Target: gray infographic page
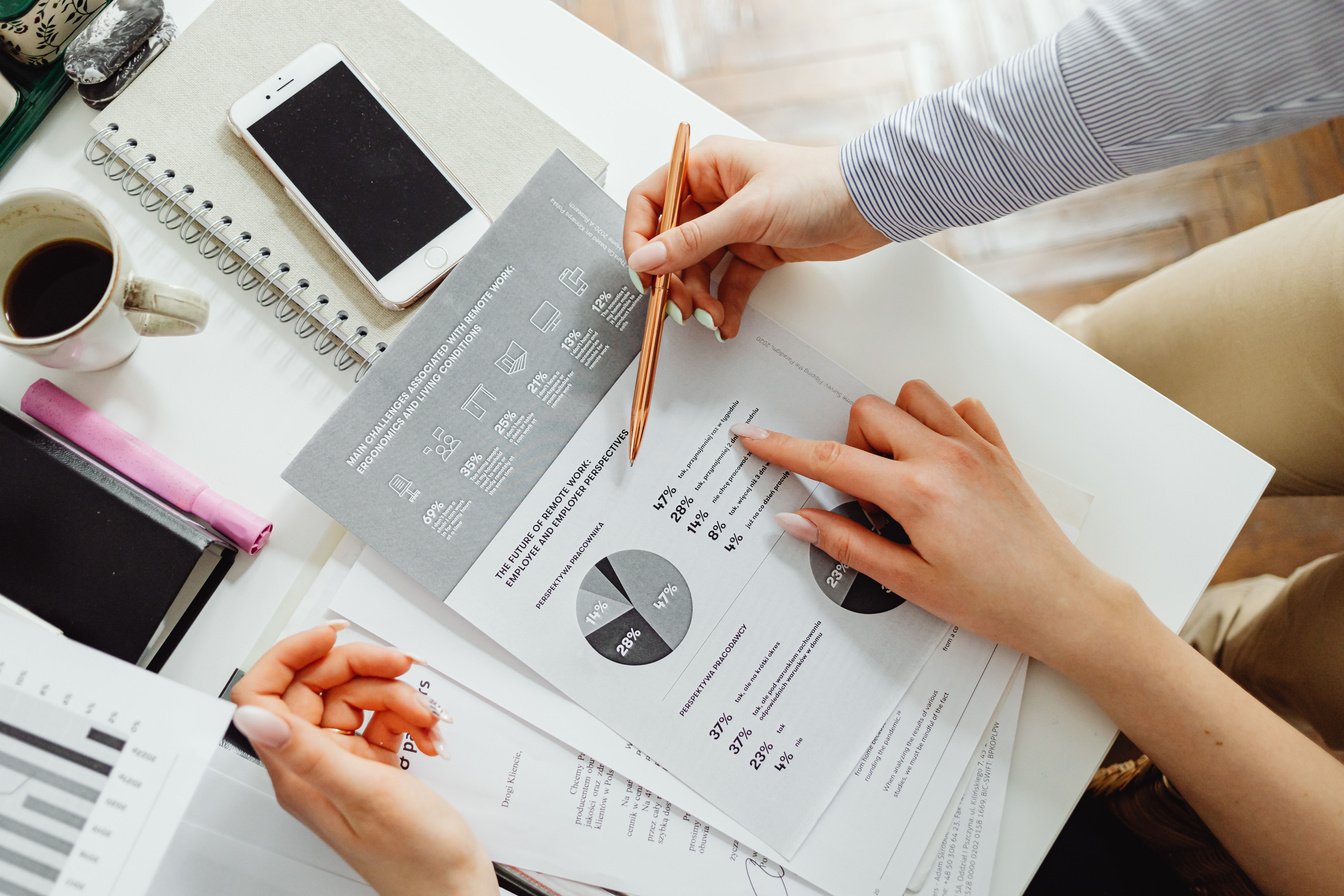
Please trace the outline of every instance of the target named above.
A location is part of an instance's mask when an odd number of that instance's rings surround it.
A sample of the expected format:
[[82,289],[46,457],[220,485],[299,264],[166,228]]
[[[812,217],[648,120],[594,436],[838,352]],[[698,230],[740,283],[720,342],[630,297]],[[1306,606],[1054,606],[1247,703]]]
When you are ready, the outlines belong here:
[[423,306],[412,323],[283,473],[288,482],[435,594],[446,597],[591,412],[638,354],[644,322],[644,299],[632,288],[621,245],[622,211],[558,150]]

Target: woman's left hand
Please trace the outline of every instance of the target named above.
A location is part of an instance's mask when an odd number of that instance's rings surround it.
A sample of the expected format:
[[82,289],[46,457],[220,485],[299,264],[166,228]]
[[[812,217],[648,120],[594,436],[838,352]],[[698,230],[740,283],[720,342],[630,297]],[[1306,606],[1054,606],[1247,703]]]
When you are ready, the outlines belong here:
[[744,424],[732,428],[743,446],[757,457],[846,493],[902,524],[911,544],[900,544],[840,515],[811,507],[776,517],[784,529],[944,620],[1032,655],[1072,677],[1083,675],[1107,649],[1114,632],[1143,623],[1152,616],[1133,589],[1096,568],[1065,536],[1017,468],[994,421],[979,401],[968,399],[952,406],[923,381],[906,382],[894,404],[869,395],[853,403],[846,442],[810,441]]
[[[398,677],[409,671],[413,660],[401,651],[370,644],[335,645],[339,625],[324,625],[283,640],[265,654],[234,688],[235,725],[247,736],[269,771],[279,803],[329,844],[383,896],[498,893],[492,863],[460,814],[433,790],[398,767],[398,755],[407,734],[425,755],[441,755],[443,739],[437,734],[438,716],[427,700]],[[374,713],[365,726],[365,713]]]

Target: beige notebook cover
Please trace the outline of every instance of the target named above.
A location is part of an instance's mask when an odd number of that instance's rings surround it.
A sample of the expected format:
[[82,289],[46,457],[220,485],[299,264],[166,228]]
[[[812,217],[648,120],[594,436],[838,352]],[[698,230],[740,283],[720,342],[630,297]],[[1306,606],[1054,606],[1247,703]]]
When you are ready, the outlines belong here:
[[[115,123],[117,129],[102,136],[103,150],[121,149],[104,167],[112,177],[130,168],[137,183],[154,185],[141,200],[148,208],[170,196],[192,211],[207,199],[213,207],[190,218],[159,207],[159,218],[205,251],[232,246],[216,263],[225,271],[251,258],[253,265],[232,275],[265,305],[279,304],[278,317],[343,368],[375,355],[378,343],[389,343],[415,313],[381,307],[229,127],[226,114],[233,102],[310,46],[323,41],[337,44],[380,88],[494,219],[558,147],[592,178],[600,180],[607,166],[603,159],[396,0],[215,0],[139,79],[93,122],[100,134]],[[210,230],[225,215],[233,221]],[[187,184],[194,188],[189,195],[178,195]],[[244,231],[253,238],[237,244]],[[278,276],[282,262],[289,272]]]

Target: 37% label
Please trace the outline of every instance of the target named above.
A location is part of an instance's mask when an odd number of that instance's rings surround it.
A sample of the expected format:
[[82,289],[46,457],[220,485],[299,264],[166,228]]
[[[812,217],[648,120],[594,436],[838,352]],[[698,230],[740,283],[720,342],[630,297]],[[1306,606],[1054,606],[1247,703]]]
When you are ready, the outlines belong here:
[[[749,758],[749,766],[756,771],[765,767],[775,748],[773,743],[766,741],[758,745],[754,752]],[[749,746],[749,740],[753,734],[753,730],[742,726],[727,744],[728,751],[735,755],[742,754]],[[708,731],[708,736],[715,740],[726,739],[734,715],[726,713],[720,715],[715,723]],[[794,758],[792,752],[782,752],[776,756],[776,761],[773,767],[776,771],[785,771]]]

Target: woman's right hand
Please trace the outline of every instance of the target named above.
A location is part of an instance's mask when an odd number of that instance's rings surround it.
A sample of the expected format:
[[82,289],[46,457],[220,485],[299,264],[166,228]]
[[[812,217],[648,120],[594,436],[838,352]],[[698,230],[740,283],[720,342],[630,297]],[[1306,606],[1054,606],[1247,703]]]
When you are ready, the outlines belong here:
[[[812,148],[712,136],[690,150],[687,173],[690,200],[682,208],[682,224],[665,234],[657,235],[667,175],[666,164],[634,187],[628,198],[623,243],[630,267],[648,284],[654,275],[681,275],[673,282],[668,311],[679,324],[693,316],[723,340],[736,336],[749,296],[767,270],[792,261],[848,259],[886,244],[888,240],[859,213],[842,176],[838,147]],[[711,293],[709,276],[728,252],[733,256],[720,281],[717,297]]]
[[498,889],[490,860],[462,816],[424,782],[401,769],[396,760],[408,735],[422,754],[442,755],[435,708],[398,677],[409,671],[413,660],[400,650],[364,643],[335,646],[339,623],[308,630],[279,642],[235,685],[230,696],[239,706],[233,722],[248,738],[269,771],[279,803],[333,848],[383,896],[494,896]]

